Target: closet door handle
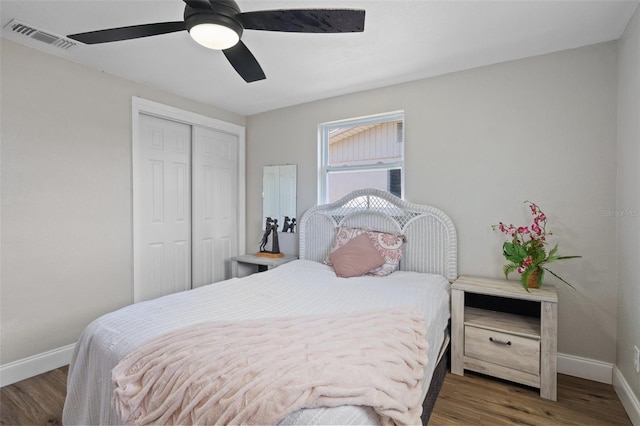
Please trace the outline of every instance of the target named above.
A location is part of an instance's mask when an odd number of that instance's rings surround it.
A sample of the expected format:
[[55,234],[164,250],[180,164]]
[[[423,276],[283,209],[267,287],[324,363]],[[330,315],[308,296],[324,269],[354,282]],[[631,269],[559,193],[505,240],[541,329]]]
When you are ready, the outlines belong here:
[[503,341],[492,338],[494,337],[489,337],[489,340],[494,343],[504,345],[510,346],[512,344],[511,341]]

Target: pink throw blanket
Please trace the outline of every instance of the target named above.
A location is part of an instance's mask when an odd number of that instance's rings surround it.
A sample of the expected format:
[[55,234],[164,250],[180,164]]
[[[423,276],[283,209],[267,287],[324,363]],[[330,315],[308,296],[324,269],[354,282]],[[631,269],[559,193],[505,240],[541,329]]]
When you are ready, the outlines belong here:
[[293,411],[303,408],[359,405],[372,407],[379,416],[382,424],[419,424],[422,408],[420,399],[427,346],[425,321],[420,313],[401,310],[384,311],[233,322],[210,322],[169,333],[151,340],[122,360],[112,371],[115,388],[113,402],[118,413],[126,424],[274,424]]

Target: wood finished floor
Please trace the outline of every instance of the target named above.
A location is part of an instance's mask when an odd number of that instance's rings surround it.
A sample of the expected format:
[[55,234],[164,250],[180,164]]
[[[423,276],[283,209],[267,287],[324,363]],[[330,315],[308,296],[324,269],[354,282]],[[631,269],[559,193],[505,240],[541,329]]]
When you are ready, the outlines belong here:
[[[553,402],[539,398],[537,390],[470,373],[462,377],[448,373],[430,420],[429,426],[448,425],[593,425],[632,425],[614,391],[612,386],[564,375],[558,375],[558,402]],[[61,417],[66,389],[67,366],[0,389],[0,425],[62,425]]]
[[62,410],[66,393],[66,382],[68,370],[68,365],[55,370],[0,388],[0,425],[62,425]]
[[613,425],[632,425],[612,386],[561,374],[558,375],[558,400],[555,402],[539,398],[539,390],[468,372],[463,377],[448,373],[436,403],[429,422],[429,426],[448,425],[545,425],[580,425],[584,426]]

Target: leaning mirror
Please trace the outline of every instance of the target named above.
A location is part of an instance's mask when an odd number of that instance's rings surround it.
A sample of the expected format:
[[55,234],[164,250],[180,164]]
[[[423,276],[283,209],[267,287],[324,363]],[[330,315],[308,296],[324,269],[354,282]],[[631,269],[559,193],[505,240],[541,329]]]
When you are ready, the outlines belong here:
[[297,169],[297,165],[275,165],[273,166],[264,166],[263,173],[263,216],[262,225],[264,230],[267,217],[278,221],[278,232],[295,232],[297,227],[296,218],[296,191]]

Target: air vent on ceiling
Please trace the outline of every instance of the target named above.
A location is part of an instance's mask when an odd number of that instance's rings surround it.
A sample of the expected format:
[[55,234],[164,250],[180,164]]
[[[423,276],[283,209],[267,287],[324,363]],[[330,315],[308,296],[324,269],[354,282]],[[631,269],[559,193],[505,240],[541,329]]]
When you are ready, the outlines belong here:
[[13,19],[3,28],[8,29],[14,33],[37,40],[46,44],[66,50],[77,45],[77,43],[62,36],[57,35],[50,32],[41,30],[32,26],[19,21],[15,19]]

